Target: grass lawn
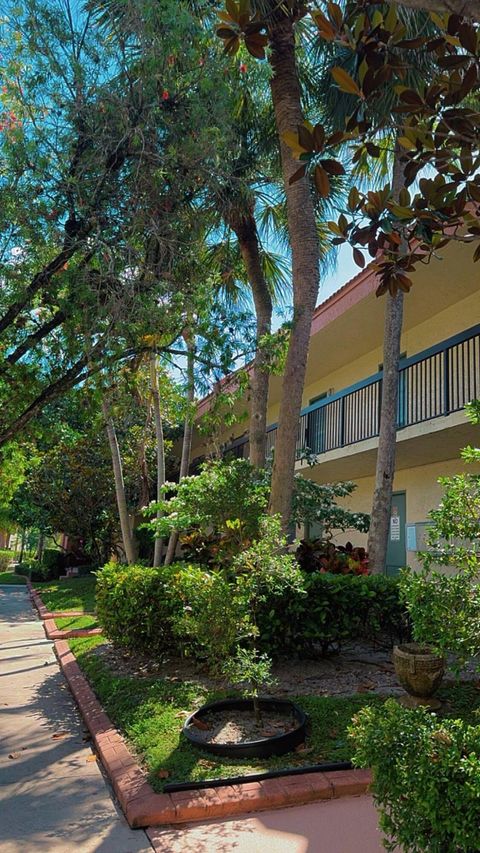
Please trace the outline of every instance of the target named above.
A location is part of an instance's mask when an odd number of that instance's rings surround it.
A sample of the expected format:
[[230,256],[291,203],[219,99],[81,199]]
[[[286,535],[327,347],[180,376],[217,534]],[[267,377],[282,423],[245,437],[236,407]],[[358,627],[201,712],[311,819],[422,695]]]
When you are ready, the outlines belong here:
[[34,583],[35,588],[41,596],[42,600],[47,608],[52,611],[62,611],[77,610],[87,612],[95,612],[95,597],[96,577],[92,575],[81,578],[74,578],[66,580]]
[[75,629],[94,628],[98,628],[98,621],[94,614],[90,615],[73,617],[56,617],[55,622],[58,628],[63,630],[67,629],[70,630]]
[[13,585],[17,584],[20,585],[26,583],[26,578],[11,571],[0,572],[0,585],[5,584],[9,585]]
[[[209,694],[194,683],[147,679],[112,675],[103,662],[89,651],[103,642],[101,637],[69,640],[71,647],[109,716],[124,734],[148,771],[151,784],[156,791],[161,791],[166,782],[181,781],[196,781],[314,764],[327,761],[342,761],[351,759],[351,748],[346,736],[346,730],[354,714],[364,705],[381,705],[383,697],[363,693],[352,697],[330,697],[300,696],[295,699],[310,717],[311,730],[307,742],[308,751],[269,759],[250,759],[243,761],[219,758],[196,750],[181,737],[181,729],[186,715],[205,701],[220,698],[220,694]],[[480,691],[471,685],[448,689],[440,693],[448,716],[456,716],[478,722],[478,710],[480,706]],[[161,771],[168,771],[168,779],[158,778]]]

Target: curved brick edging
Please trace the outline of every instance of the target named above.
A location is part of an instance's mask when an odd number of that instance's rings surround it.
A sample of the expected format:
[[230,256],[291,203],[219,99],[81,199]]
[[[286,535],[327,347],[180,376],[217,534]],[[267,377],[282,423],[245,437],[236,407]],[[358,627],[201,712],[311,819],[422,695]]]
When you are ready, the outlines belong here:
[[47,638],[53,640],[87,637],[94,636],[102,634],[102,628],[59,629],[56,624],[55,617],[68,617],[81,616],[86,615],[81,611],[58,611],[52,612],[47,609],[38,593],[28,579],[26,585],[33,603],[41,620],[43,621],[45,633]]
[[147,780],[146,775],[129,750],[123,738],[107,716],[82,672],[74,655],[64,640],[57,640],[54,645],[61,668],[93,739],[96,748],[131,828],[183,823],[301,804],[344,796],[359,795],[366,793],[371,780],[370,770],[335,771],[324,773],[311,773],[250,782],[223,787],[162,794],[155,793]]

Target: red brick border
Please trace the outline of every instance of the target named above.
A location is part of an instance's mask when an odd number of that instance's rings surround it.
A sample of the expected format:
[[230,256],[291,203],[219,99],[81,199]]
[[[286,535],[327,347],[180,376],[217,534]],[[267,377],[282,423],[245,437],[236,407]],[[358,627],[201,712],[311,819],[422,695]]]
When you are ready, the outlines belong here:
[[235,785],[165,794],[156,794],[148,782],[144,772],[128,748],[123,738],[108,718],[81,670],[73,653],[65,640],[57,640],[54,644],[59,663],[92,737],[97,750],[131,828],[176,824],[303,804],[319,800],[366,793],[371,780],[370,770],[339,771],[286,776],[257,782],[253,781]]
[[94,636],[102,634],[102,628],[59,629],[56,624],[55,619],[58,617],[68,617],[81,616],[86,615],[80,611],[60,611],[52,612],[47,609],[42,600],[39,594],[34,588],[28,579],[26,585],[33,603],[41,620],[43,621],[45,633],[48,639],[55,640]]

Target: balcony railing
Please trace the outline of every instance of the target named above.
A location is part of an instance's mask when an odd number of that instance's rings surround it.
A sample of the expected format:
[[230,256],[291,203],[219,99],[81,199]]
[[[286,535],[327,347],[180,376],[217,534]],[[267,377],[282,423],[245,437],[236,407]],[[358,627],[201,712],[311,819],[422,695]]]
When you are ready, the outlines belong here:
[[[477,325],[411,357],[403,359],[400,364],[398,393],[397,426],[400,429],[459,411],[470,401],[480,397],[480,325]],[[380,372],[313,404],[303,410],[299,422],[297,441],[297,455],[307,450],[315,454],[321,454],[378,436],[379,430],[382,389],[382,373]],[[237,457],[249,457],[249,436],[243,436],[225,447],[225,451]],[[277,423],[267,427],[267,458],[271,453],[275,445]]]

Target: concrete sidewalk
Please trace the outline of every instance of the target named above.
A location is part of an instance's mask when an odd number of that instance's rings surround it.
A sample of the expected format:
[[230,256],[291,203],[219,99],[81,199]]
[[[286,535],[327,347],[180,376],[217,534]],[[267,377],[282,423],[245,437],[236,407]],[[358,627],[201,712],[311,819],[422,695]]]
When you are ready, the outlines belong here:
[[46,640],[42,623],[35,618],[25,587],[0,587],[0,853],[100,853],[151,853],[152,848],[143,830],[131,831],[113,799],[111,791],[89,746],[80,716],[58,667],[50,642]]
[[378,828],[378,817],[371,798],[367,796],[360,796],[321,801],[307,805],[285,809],[264,812],[239,818],[211,821],[205,824],[171,828],[152,828],[147,831],[156,853],[224,853],[232,851],[236,853],[383,853],[385,849],[382,844],[382,836]]

